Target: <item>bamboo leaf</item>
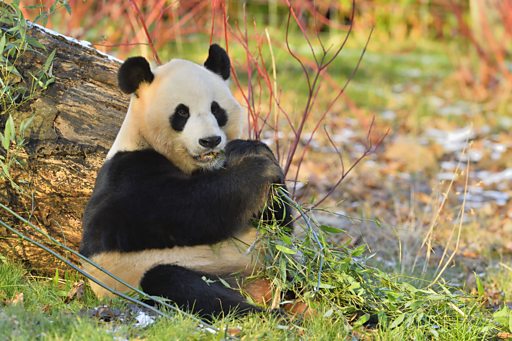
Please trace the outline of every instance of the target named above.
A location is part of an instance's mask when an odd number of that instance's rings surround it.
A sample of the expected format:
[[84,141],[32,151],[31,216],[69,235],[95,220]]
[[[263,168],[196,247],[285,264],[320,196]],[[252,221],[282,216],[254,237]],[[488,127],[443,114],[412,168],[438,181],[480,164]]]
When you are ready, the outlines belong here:
[[71,14],[71,6],[70,6],[68,1],[63,1],[63,4],[65,8],[67,13],[70,14]]
[[404,320],[406,316],[405,313],[401,313],[392,323],[391,322],[390,329],[393,329],[399,326]]
[[323,231],[329,233],[339,233],[344,232],[344,230],[330,226],[326,225],[320,225],[319,228]]
[[318,288],[327,289],[332,289],[336,288],[335,286],[325,283],[320,283],[318,286]]
[[44,45],[42,45],[39,41],[32,37],[28,36],[26,37],[28,44],[32,47],[39,48],[44,50],[46,49]]
[[484,297],[485,291],[483,284],[481,280],[477,274],[475,273],[474,273],[477,289],[477,290],[479,297]]
[[364,325],[370,319],[370,315],[368,314],[364,314],[354,323],[354,327],[358,327]]
[[284,253],[289,254],[291,255],[296,254],[296,250],[293,250],[287,247],[280,245],[276,245],[276,249]]
[[512,332],[512,310],[505,305],[504,305],[502,309],[494,313],[493,316],[494,320],[501,325],[505,327],[508,327],[510,332]]
[[5,125],[4,131],[4,135],[2,139],[2,145],[5,150],[9,148],[11,141],[13,141],[14,140],[15,132],[14,122],[11,115],[10,115]]
[[218,277],[219,280],[225,287],[230,288],[231,288],[231,287],[228,282],[223,279],[222,277]]
[[45,74],[49,71],[51,66],[52,66],[54,58],[55,58],[56,50],[55,48],[49,55],[46,60],[43,66],[42,70]]
[[0,39],[0,55],[4,55],[3,54],[6,44],[6,38],[5,34],[2,34],[2,37]]
[[26,119],[25,119],[21,122],[19,131],[21,136],[24,136],[27,129],[31,124],[34,119],[35,116],[32,116]]

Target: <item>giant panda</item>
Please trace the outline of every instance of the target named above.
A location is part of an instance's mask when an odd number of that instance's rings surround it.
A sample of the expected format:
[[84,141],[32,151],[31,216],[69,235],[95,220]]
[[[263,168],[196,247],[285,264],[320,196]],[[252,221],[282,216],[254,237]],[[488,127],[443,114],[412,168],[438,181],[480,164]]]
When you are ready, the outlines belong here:
[[[270,149],[262,142],[239,139],[244,111],[229,90],[230,60],[224,49],[217,45],[212,45],[203,66],[186,60],[174,59],[163,65],[152,68],[144,57],[131,57],[122,64],[118,73],[119,89],[132,96],[128,111],[104,164],[98,172],[94,190],[83,214],[83,235],[79,251],[105,269],[152,296],[160,296],[170,300],[182,308],[208,318],[232,312],[239,315],[263,310],[249,302],[236,290],[226,286],[216,278],[250,274],[258,264],[256,252],[250,252],[259,232],[251,225],[251,219],[272,209],[272,213],[283,226],[289,224],[291,210],[287,203],[276,208],[269,204],[269,195],[273,184],[284,185],[283,172]],[[126,287],[92,266],[85,264],[84,269],[102,282],[117,290],[126,291]],[[100,297],[111,295],[107,290],[91,282],[94,292]]]

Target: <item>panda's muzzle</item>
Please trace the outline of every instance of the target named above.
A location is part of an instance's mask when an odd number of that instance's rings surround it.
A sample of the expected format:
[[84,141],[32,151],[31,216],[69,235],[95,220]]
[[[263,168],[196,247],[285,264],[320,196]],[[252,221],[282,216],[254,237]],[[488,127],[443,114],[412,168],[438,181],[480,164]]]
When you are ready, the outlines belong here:
[[209,163],[217,159],[220,155],[220,150],[214,150],[222,141],[221,136],[215,135],[213,136],[206,137],[198,139],[198,143],[207,150],[206,152],[193,156],[194,160],[201,163]]
[[199,162],[204,163],[208,163],[213,161],[217,159],[220,155],[221,154],[220,151],[210,151],[205,153],[193,156],[193,159]]

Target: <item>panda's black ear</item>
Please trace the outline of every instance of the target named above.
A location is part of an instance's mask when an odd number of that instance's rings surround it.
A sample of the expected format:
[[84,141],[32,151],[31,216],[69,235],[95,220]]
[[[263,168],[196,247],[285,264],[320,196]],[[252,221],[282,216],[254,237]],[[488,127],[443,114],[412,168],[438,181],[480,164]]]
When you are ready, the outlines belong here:
[[207,59],[204,63],[204,66],[209,70],[221,76],[226,81],[230,76],[230,60],[226,52],[223,48],[216,44],[212,44],[209,49],[209,54]]
[[142,82],[152,83],[154,76],[151,71],[150,66],[147,60],[143,57],[138,57],[131,57],[126,60],[121,66],[118,72],[118,83],[119,87],[124,93],[131,94],[135,92],[139,87]]

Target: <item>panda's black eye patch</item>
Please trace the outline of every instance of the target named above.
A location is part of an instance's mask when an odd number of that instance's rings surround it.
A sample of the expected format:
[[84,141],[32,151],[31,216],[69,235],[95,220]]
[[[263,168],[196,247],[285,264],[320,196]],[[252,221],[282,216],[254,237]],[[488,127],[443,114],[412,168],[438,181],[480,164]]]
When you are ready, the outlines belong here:
[[176,131],[181,131],[183,130],[188,119],[190,115],[189,110],[187,106],[183,104],[179,104],[175,109],[174,113],[170,118],[171,127]]
[[211,111],[215,118],[216,118],[217,122],[220,127],[226,125],[228,118],[227,120],[227,115],[225,110],[215,101],[213,101],[211,105]]

